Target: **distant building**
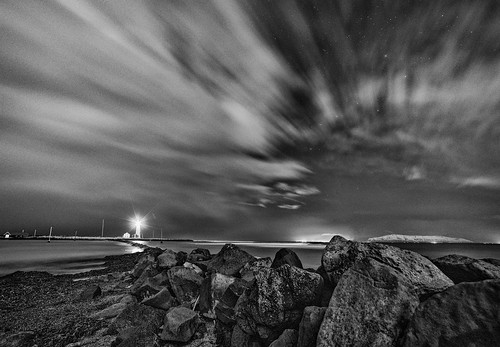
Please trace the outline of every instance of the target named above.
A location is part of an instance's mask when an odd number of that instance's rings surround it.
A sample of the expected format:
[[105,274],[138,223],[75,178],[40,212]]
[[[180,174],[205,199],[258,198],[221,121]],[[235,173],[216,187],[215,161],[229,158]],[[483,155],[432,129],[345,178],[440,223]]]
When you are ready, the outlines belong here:
[[21,232],[11,232],[13,233],[8,232],[4,233],[4,238],[26,238],[30,236],[28,232],[25,232],[24,230]]
[[123,234],[123,238],[130,238],[131,236],[131,234],[127,232]]

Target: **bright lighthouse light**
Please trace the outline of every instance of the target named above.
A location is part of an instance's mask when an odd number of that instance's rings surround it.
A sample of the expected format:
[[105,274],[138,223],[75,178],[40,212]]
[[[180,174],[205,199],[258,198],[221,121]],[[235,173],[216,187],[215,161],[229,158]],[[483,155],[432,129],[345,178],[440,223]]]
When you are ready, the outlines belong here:
[[143,218],[135,217],[136,218],[132,220],[132,224],[135,229],[136,229],[135,236],[136,238],[140,238],[142,237],[141,233],[141,229],[144,225],[144,220]]

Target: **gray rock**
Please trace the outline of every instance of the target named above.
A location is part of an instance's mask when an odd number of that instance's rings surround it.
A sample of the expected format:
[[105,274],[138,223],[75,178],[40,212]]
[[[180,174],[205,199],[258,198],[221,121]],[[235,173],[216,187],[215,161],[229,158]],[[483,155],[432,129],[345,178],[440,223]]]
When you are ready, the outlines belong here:
[[144,270],[147,268],[155,268],[156,266],[156,254],[152,253],[146,253],[140,257],[131,273],[131,275],[135,278],[139,278]]
[[115,345],[122,346],[135,346],[142,347],[151,346],[154,344],[155,334],[161,325],[163,316],[165,315],[165,311],[139,304],[130,304],[114,319],[108,328],[107,333],[113,335],[118,335],[116,341]]
[[500,342],[500,280],[488,280],[479,282],[464,282],[449,288],[441,293],[436,294],[421,304],[417,309],[408,326],[403,343],[404,347],[435,346],[498,346]]
[[375,259],[393,268],[405,276],[408,281],[415,287],[419,295],[425,296],[431,294],[442,291],[454,283],[436,267],[431,261],[416,253],[395,247],[374,243],[365,243],[350,241],[338,235],[333,237],[325,249],[322,256],[322,265],[327,274],[331,282],[334,286],[338,283],[342,275],[357,261],[367,257]]
[[172,307],[176,305],[176,299],[172,296],[168,288],[164,288],[154,295],[143,299],[141,304],[147,305],[152,307],[164,310],[168,310]]
[[93,318],[104,319],[108,319],[116,317],[125,310],[128,305],[132,305],[138,302],[135,297],[131,295],[125,295],[120,301],[109,306],[102,310],[95,313],[90,316]]
[[419,298],[413,286],[405,276],[392,267],[371,258],[364,258],[344,273],[334,291],[329,305],[327,309],[317,337],[317,346],[395,346],[398,339],[405,325],[419,304]]
[[500,267],[486,261],[471,258],[459,255],[447,255],[433,260],[433,263],[456,284],[463,282],[473,282],[491,279],[500,279]]
[[184,307],[175,307],[168,311],[164,320],[164,327],[160,337],[162,340],[183,342],[187,342],[192,338],[200,323],[198,314],[196,312]]
[[277,268],[285,264],[287,264],[291,266],[295,266],[302,269],[304,267],[303,266],[299,258],[296,253],[292,250],[288,248],[281,248],[276,254],[271,266],[273,268]]
[[297,345],[297,341],[298,335],[297,330],[289,329],[287,329],[283,331],[283,332],[278,338],[269,345],[269,347],[296,347]]
[[207,262],[207,270],[214,271],[225,275],[232,276],[236,276],[246,263],[255,259],[252,255],[242,250],[238,246],[231,244],[226,244],[217,255]]
[[298,335],[297,347],[316,347],[317,336],[326,311],[326,307],[309,306],[304,309],[301,322],[299,326]]
[[177,265],[177,253],[171,249],[167,249],[161,254],[157,257],[158,268],[159,267],[164,269],[168,269],[173,267]]
[[81,300],[89,300],[94,299],[101,295],[102,295],[102,291],[100,287],[97,285],[90,285],[81,292],[80,297]]
[[211,276],[211,288],[212,296],[213,300],[220,300],[220,299],[229,286],[236,281],[236,278],[232,276],[228,276],[223,274],[217,273],[213,273]]
[[176,297],[178,301],[182,304],[189,304],[193,303],[197,299],[200,294],[200,289],[203,279],[196,271],[190,268],[186,268],[182,266],[177,266],[168,270],[168,275],[172,290]]
[[[153,277],[147,277],[144,282],[139,280],[131,287],[130,292],[133,295],[138,298],[139,302],[146,298],[156,294],[161,291],[164,287],[160,282]],[[143,274],[147,274],[146,270]]]
[[264,257],[266,258],[261,258],[253,260],[244,265],[244,266],[240,271],[240,275],[242,279],[248,282],[254,281],[255,275],[260,269],[261,268],[267,268],[271,267],[272,261],[273,260],[269,257]]
[[197,248],[197,249],[192,250],[190,254],[187,257],[187,261],[193,263],[197,263],[195,262],[210,260],[211,258],[210,250],[201,248]]
[[229,325],[234,325],[236,321],[235,313],[234,308],[239,298],[243,293],[247,287],[245,281],[238,281],[233,283],[227,288],[218,304],[216,305],[215,310],[216,317],[222,322]]
[[[271,342],[280,335],[284,329],[298,327],[302,315],[302,311],[305,306],[315,305],[319,302],[323,285],[323,281],[320,275],[288,265],[284,265],[276,269],[263,268],[257,273],[254,284],[239,298],[235,308],[238,325],[247,333],[251,335],[257,335]],[[272,333],[267,330],[272,329]],[[279,334],[272,338],[274,334]]]

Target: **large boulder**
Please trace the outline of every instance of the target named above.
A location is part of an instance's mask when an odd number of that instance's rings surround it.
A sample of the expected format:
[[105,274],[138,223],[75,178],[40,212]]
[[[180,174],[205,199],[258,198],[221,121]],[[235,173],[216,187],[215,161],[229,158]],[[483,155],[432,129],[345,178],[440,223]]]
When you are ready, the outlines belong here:
[[99,285],[91,285],[87,287],[80,293],[80,299],[83,300],[89,300],[97,298],[97,297],[102,295],[102,291]]
[[242,250],[238,246],[231,244],[226,244],[217,255],[207,262],[207,269],[211,271],[217,272],[225,275],[232,276],[236,276],[246,263],[255,259],[252,255]]
[[135,303],[127,306],[112,322],[108,328],[107,333],[113,335],[117,335],[115,346],[134,346],[143,347],[152,346],[154,343],[156,333],[161,325],[163,316],[166,315],[164,311],[147,306]]
[[168,310],[177,304],[176,300],[171,294],[168,288],[163,288],[157,293],[149,297],[144,298],[141,302],[141,304],[164,310]]
[[118,316],[119,314],[123,312],[128,305],[132,305],[138,303],[135,297],[129,294],[122,296],[119,302],[113,304],[107,307],[100,311],[96,312],[91,315],[92,318],[105,319],[113,318]]
[[426,296],[443,290],[453,285],[453,282],[445,275],[428,259],[414,252],[386,245],[374,243],[365,243],[350,241],[340,236],[336,235],[331,240],[324,250],[322,257],[322,265],[328,276],[331,282],[334,286],[338,283],[344,272],[354,265],[355,262],[368,257],[375,259],[391,267],[401,273],[416,289],[419,295]]
[[269,257],[265,257],[265,258],[254,259],[243,266],[243,267],[240,271],[240,275],[242,279],[248,282],[250,282],[254,280],[256,275],[261,268],[267,268],[271,267],[272,261],[273,260]]
[[277,339],[270,344],[269,347],[296,347],[297,345],[297,341],[298,335],[296,330],[291,329],[287,329],[283,331],[283,332]]
[[456,284],[463,282],[473,282],[491,279],[500,279],[500,267],[486,261],[471,258],[459,255],[447,255],[433,260],[433,263]]
[[131,273],[134,278],[139,278],[143,271],[147,268],[156,268],[156,260],[157,256],[161,254],[163,250],[156,248],[148,248],[143,251],[143,255],[140,257]]
[[164,325],[163,330],[160,336],[162,340],[182,342],[187,342],[192,338],[200,323],[198,315],[196,312],[184,307],[175,307],[168,311],[164,319]]
[[234,325],[236,321],[235,313],[234,308],[239,298],[243,293],[246,289],[246,285],[244,281],[239,281],[231,284],[226,290],[221,299],[215,307],[215,313],[218,320],[225,324],[230,325]]
[[301,318],[304,307],[318,304],[323,286],[323,280],[320,275],[288,265],[284,265],[276,269],[263,268],[256,275],[254,285],[239,298],[235,308],[237,323],[247,334],[260,336],[264,340],[271,342],[280,335],[282,331],[288,328],[297,328]]
[[170,249],[166,249],[162,254],[158,255],[157,259],[157,263],[158,267],[165,269],[168,269],[173,267],[177,265],[178,262],[177,257],[177,253],[174,251]]
[[187,257],[187,261],[193,263],[197,263],[195,262],[210,260],[212,256],[211,255],[210,251],[208,249],[198,248],[193,250],[192,250],[188,256]]
[[355,265],[345,272],[335,289],[321,325],[317,339],[317,346],[395,346],[398,339],[406,324],[416,308],[419,304],[419,298],[413,286],[404,275],[392,267],[371,258],[365,258],[358,261]]
[[303,268],[303,266],[297,254],[292,250],[288,248],[281,248],[276,254],[271,266],[273,268],[277,268],[285,264],[287,264],[291,266],[295,266],[299,268]]
[[309,306],[304,308],[302,319],[299,326],[298,335],[297,347],[316,347],[317,336],[326,311],[326,307]]
[[402,345],[406,347],[431,346],[498,346],[500,341],[500,280],[487,280],[479,282],[467,282],[461,283],[431,297],[420,305],[417,309],[408,326]]
[[178,301],[182,304],[189,304],[193,303],[197,299],[200,294],[200,289],[203,279],[195,270],[181,266],[177,266],[168,270],[168,276],[169,280],[172,290],[176,297]]

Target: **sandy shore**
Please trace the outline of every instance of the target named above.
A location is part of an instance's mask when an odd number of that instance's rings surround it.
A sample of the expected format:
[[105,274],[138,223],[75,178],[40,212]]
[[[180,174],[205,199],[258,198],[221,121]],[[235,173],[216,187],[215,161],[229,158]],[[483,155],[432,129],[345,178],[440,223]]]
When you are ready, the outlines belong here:
[[[132,269],[136,261],[143,253],[142,252],[117,256],[109,256],[105,258],[105,269],[70,275],[54,275],[44,272],[17,272],[0,278],[0,346],[5,338],[19,332],[25,332],[27,339],[38,346],[64,346],[80,340],[84,336],[96,335],[104,326],[101,320],[90,318],[92,314],[106,307],[123,296],[129,284],[128,271]],[[97,283],[105,294],[94,300],[83,300],[80,296],[82,292]],[[101,338],[102,346],[109,346],[115,337]]]

